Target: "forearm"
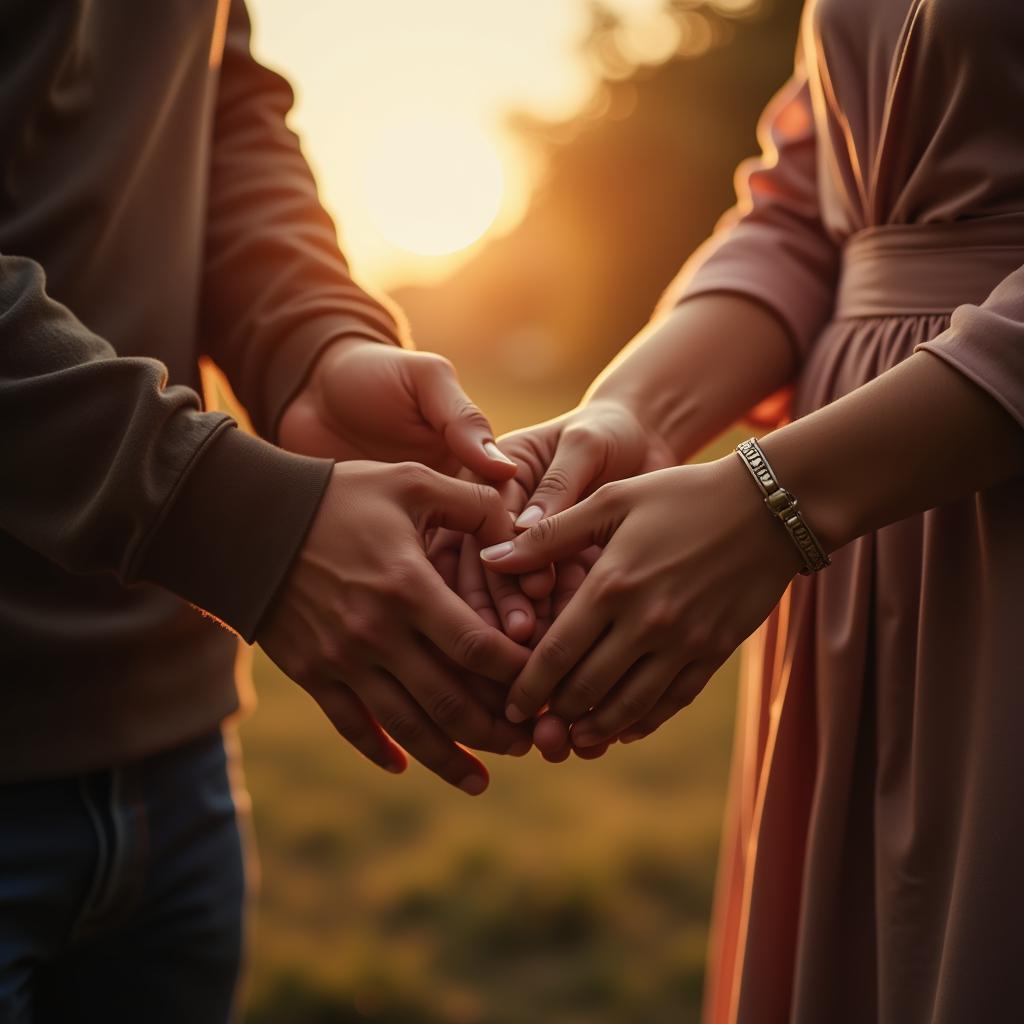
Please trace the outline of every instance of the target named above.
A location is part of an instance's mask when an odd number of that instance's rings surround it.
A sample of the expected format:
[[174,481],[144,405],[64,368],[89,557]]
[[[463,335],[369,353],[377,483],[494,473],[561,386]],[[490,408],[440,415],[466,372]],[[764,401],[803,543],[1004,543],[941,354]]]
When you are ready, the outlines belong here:
[[928,352],[919,352],[879,377],[829,405],[768,435],[761,443],[782,484],[796,496],[807,521],[830,551],[873,529],[1007,481],[1024,473],[1024,431],[996,401],[962,374]]
[[43,268],[29,259],[0,255],[0,480],[0,529],[69,572],[112,573],[124,584],[142,581],[159,584],[217,616],[248,637],[277,588],[319,502],[329,465],[287,454],[270,445],[242,435],[225,415],[201,411],[199,395],[184,387],[166,385],[166,368],[152,358],[120,357],[110,343],[89,331],[69,310],[46,295]]
[[320,354],[337,339],[359,337],[399,345],[403,334],[393,312],[356,283],[339,248],[334,224],[319,199],[312,172],[286,119],[294,96],[286,80],[259,64],[250,53],[250,23],[242,0],[232,0],[219,76],[211,144],[200,328],[201,348],[222,368],[260,435],[276,441],[279,416],[301,387]]
[[644,329],[601,373],[588,391],[585,401],[614,400],[626,405],[643,424],[664,439],[681,463],[791,378],[796,368],[794,348],[782,324],[773,313],[759,303],[734,294],[718,293],[700,296],[686,302]]

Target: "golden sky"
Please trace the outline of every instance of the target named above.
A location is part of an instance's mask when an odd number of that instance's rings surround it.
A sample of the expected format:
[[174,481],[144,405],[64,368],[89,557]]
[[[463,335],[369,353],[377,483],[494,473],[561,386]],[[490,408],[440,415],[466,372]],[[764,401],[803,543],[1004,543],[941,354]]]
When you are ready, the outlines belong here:
[[[301,135],[327,205],[339,222],[343,243],[359,277],[378,287],[439,278],[472,253],[479,235],[509,227],[522,213],[534,175],[527,155],[503,126],[508,110],[523,110],[550,118],[566,117],[586,101],[593,82],[578,45],[587,25],[586,0],[301,0],[250,0],[257,57],[286,74],[298,93],[292,123]],[[662,0],[608,0],[624,16],[627,41],[641,58],[663,59],[675,44],[672,24],[661,12]]]

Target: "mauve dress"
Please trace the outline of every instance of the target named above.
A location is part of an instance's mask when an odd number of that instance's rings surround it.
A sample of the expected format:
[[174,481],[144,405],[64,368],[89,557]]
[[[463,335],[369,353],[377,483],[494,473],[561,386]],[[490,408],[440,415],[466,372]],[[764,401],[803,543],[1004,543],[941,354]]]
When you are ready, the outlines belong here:
[[[1017,479],[861,537],[834,554],[832,566],[814,577],[798,577],[745,650],[731,786],[718,878],[704,1016],[711,1022],[1024,1022],[1024,481]],[[854,389],[921,348],[967,375],[1024,427],[1024,0],[820,0],[805,8],[795,76],[766,109],[760,132],[765,153],[738,172],[739,204],[681,273],[674,298],[722,290],[745,294],[771,308],[788,328],[802,360],[790,412],[799,417]]]

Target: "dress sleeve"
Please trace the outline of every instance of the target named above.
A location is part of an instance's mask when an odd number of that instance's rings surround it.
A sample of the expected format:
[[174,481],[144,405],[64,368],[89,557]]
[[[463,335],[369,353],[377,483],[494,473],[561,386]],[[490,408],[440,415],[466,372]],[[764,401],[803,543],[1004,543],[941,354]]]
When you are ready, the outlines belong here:
[[741,164],[736,175],[737,204],[723,216],[711,238],[694,253],[666,293],[663,308],[709,292],[732,292],[756,300],[774,313],[787,329],[800,359],[832,313],[839,262],[839,250],[822,223],[818,187],[816,130],[808,82],[799,55],[794,75],[768,104],[757,126],[762,154]]
[[0,253],[0,529],[70,572],[114,574],[124,584],[145,581],[163,586],[230,625],[249,641],[288,569],[320,501],[332,463],[293,455],[236,430],[234,421],[220,413],[202,412],[198,395],[187,387],[167,385],[167,369],[155,359],[119,356],[110,344],[86,328],[69,309],[47,295],[42,267],[30,259]]
[[250,22],[243,0],[232,0],[225,32],[213,128],[201,318],[201,347],[222,368],[260,435],[274,439],[281,412],[300,387],[317,356],[331,342],[344,335],[357,335],[386,343],[401,344],[405,333],[394,312],[355,283],[338,245],[334,224],[318,199],[316,186],[295,134],[285,124],[294,96],[286,80],[257,63],[250,51]]
[[953,312],[949,328],[934,338],[917,346],[917,350],[927,351],[944,360],[982,388],[1010,414],[1020,426],[1024,427],[1024,266],[1002,280],[982,305],[962,305]]

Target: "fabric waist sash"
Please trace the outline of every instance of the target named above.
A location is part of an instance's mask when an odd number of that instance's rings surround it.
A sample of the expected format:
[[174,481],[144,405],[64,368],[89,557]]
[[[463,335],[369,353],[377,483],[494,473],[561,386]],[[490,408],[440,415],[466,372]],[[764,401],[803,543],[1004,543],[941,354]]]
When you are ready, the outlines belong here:
[[834,315],[836,319],[897,315],[950,314],[958,305],[982,303],[1001,280],[1024,265],[1024,213],[941,224],[897,225],[866,229],[850,237],[844,246]]

